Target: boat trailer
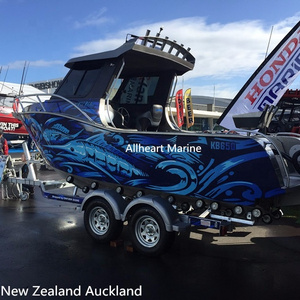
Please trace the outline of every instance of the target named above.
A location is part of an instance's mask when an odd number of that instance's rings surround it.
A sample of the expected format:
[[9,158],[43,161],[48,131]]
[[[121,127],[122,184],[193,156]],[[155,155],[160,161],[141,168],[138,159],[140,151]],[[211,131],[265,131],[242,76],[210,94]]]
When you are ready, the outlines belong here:
[[63,180],[41,180],[37,178],[35,165],[41,164],[41,160],[35,159],[35,155],[30,153],[26,143],[23,143],[25,162],[28,168],[28,173],[25,179],[22,175],[22,168],[19,163],[19,170],[15,166],[15,161],[9,156],[4,155],[0,157],[0,174],[2,194],[2,199],[8,199],[12,198],[8,191],[13,185],[16,192],[13,193],[13,197],[21,201],[25,201],[30,198],[30,194],[27,189],[28,186],[33,187],[40,187],[43,196],[47,199],[67,202],[77,204],[84,212],[84,222],[88,233],[95,239],[101,242],[109,242],[116,240],[124,223],[128,221],[136,220],[133,231],[136,237],[135,246],[144,254],[151,256],[161,254],[164,247],[153,247],[157,250],[152,250],[152,246],[159,243],[159,239],[164,238],[160,234],[163,228],[167,234],[172,233],[186,231],[192,228],[210,228],[219,230],[219,236],[224,236],[235,228],[234,224],[254,225],[255,220],[251,219],[247,220],[213,214],[210,207],[199,215],[193,215],[179,212],[167,201],[156,195],[142,195],[128,202],[125,198],[116,191],[111,189],[99,189],[85,193],[73,184]]

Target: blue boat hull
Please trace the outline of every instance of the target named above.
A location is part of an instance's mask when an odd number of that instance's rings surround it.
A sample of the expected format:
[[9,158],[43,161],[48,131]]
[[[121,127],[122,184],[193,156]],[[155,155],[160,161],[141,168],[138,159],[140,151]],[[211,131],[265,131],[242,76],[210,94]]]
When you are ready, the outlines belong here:
[[65,116],[42,114],[25,114],[23,116],[27,128],[43,155],[52,167],[67,175],[72,175],[76,180],[76,184],[81,187],[96,181],[100,184],[115,185],[133,191],[139,190],[167,195],[174,195],[188,200],[205,199],[220,201],[230,204],[252,206],[266,201],[285,192],[282,189],[267,152],[255,138],[236,135],[191,134],[183,132],[179,133],[141,132],[107,129],[102,126],[72,119]]

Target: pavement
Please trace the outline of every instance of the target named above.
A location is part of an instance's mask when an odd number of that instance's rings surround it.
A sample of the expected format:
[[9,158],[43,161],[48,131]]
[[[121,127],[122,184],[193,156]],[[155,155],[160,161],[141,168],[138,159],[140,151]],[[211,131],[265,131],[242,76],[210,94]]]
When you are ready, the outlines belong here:
[[[40,189],[36,186],[34,196],[25,202],[17,199],[0,200],[0,299],[34,299],[38,298],[71,299],[121,298],[126,299],[206,299],[300,299],[300,227],[297,216],[299,208],[289,209],[288,214],[270,225],[240,226],[226,236],[219,236],[217,231],[210,229],[195,230],[178,236],[169,252],[158,258],[145,257],[134,251],[128,251],[127,247],[129,239],[126,226],[121,234],[122,239],[118,245],[97,244],[86,233],[83,222],[83,212],[74,204],[46,199],[41,194]],[[58,177],[54,171],[39,171],[38,178],[54,179]]]

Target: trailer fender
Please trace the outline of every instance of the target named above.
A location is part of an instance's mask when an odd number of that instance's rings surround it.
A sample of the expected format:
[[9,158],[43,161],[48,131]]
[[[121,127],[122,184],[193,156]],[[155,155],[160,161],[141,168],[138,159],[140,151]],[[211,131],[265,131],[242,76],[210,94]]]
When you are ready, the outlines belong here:
[[177,212],[168,201],[158,196],[152,195],[146,195],[135,199],[128,204],[122,216],[123,221],[127,220],[132,212],[140,207],[148,206],[152,207],[159,213],[163,220],[167,231],[171,232],[172,231],[183,231],[187,229],[190,225],[186,218],[181,218]]
[[82,203],[81,210],[85,210],[86,207],[88,203],[89,203],[95,199],[99,198],[99,197],[104,199],[108,202],[112,209],[114,213],[115,217],[116,220],[120,220],[122,219],[122,215],[126,207],[126,203],[122,196],[115,191],[113,190],[96,190],[89,194],[85,197]]

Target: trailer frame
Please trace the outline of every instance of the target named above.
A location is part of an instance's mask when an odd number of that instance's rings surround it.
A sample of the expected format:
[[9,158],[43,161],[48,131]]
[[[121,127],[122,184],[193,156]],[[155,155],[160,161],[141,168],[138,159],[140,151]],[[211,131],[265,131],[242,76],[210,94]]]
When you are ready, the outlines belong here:
[[[176,233],[187,231],[193,228],[210,228],[218,230],[220,236],[226,235],[228,231],[233,231],[236,223],[253,226],[255,221],[251,216],[248,220],[217,215],[212,213],[211,207],[208,208],[200,215],[178,212],[174,206],[164,199],[156,195],[141,195],[130,201],[126,200],[117,190],[103,188],[85,192],[86,194],[73,184],[63,180],[38,180],[34,166],[40,163],[40,161],[33,159],[29,151],[26,143],[23,144],[24,155],[29,172],[26,178],[22,177],[21,167],[17,173],[14,167],[13,162],[10,156],[2,156],[0,163],[0,172],[2,188],[6,181],[11,184],[16,184],[19,193],[18,197],[21,201],[25,201],[29,199],[29,193],[24,190],[23,186],[27,185],[35,187],[40,187],[43,197],[47,199],[72,203],[77,204],[84,213],[84,222],[87,232],[96,240],[102,242],[109,242],[120,234],[124,223],[128,222],[133,240],[134,246],[142,253],[147,255],[154,256],[161,254],[168,248],[172,240],[170,236]],[[4,176],[5,172],[8,176]]]

